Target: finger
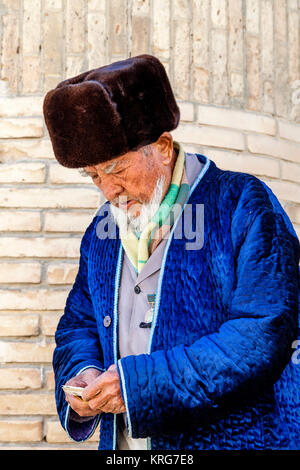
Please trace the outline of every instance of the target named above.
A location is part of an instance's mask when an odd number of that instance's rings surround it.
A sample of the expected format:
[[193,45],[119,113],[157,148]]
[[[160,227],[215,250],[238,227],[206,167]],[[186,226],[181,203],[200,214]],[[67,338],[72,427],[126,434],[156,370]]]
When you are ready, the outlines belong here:
[[119,387],[119,375],[116,369],[116,365],[112,365],[107,371],[103,373],[89,384],[85,389],[83,393],[82,398],[87,401],[97,396],[100,392],[105,390],[108,386],[113,386],[117,388]]
[[102,376],[99,376],[90,383],[85,389],[82,396],[83,400],[88,401],[97,396],[102,390],[104,386],[103,381],[105,384],[105,380],[102,378],[104,374],[100,375]]
[[102,392],[96,397],[88,401],[90,408],[96,410],[103,410],[106,405],[110,403],[114,403],[116,400],[116,403],[123,403],[122,397],[120,391],[114,387],[110,387],[110,389],[106,391]]
[[70,406],[75,412],[81,416],[94,416],[95,414],[94,410],[93,409],[92,411],[87,402],[84,402],[81,398],[77,397],[75,397],[70,394],[66,394],[69,396],[66,396],[66,400],[70,405]]
[[89,407],[86,402],[84,402],[81,398],[68,393],[66,395],[66,400],[71,406],[74,410],[74,407],[78,408],[87,407],[87,408]]
[[112,413],[116,414],[121,413],[126,411],[126,409],[123,402],[121,398],[114,398],[106,403],[102,408],[102,411],[106,413]]
[[99,396],[88,401],[89,408],[95,411],[97,410],[101,410],[102,411],[103,406],[107,404],[111,399],[111,396],[108,396],[106,393],[103,397],[101,393]]
[[73,377],[64,384],[64,385],[80,387],[86,387],[87,384],[86,383],[82,378]]

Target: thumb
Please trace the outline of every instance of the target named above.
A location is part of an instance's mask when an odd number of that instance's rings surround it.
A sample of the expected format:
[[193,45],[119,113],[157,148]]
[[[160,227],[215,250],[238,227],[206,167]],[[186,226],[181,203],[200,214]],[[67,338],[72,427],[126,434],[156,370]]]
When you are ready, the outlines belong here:
[[100,375],[86,386],[83,392],[82,397],[84,401],[88,401],[93,398],[100,393],[103,387],[103,375],[105,375],[105,373],[101,375]]
[[76,377],[74,377],[65,383],[65,385],[79,387],[81,387],[85,388],[87,384],[83,378],[74,376]]

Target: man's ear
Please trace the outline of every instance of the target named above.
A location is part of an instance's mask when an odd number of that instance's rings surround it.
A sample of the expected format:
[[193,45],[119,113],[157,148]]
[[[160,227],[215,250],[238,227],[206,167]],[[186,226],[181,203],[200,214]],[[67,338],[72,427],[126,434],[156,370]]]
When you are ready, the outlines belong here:
[[161,162],[165,165],[169,165],[171,163],[173,156],[173,139],[172,135],[168,132],[164,132],[159,138],[153,145],[155,145],[162,158]]

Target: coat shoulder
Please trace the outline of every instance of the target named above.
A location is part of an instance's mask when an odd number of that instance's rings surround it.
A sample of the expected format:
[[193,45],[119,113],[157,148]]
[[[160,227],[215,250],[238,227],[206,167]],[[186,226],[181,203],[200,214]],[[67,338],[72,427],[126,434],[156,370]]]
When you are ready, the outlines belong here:
[[264,204],[272,208],[274,202],[270,197],[271,193],[275,197],[270,188],[268,188],[266,184],[257,177],[251,174],[244,172],[220,169],[213,160],[210,160],[210,166],[206,177],[202,182],[200,179],[198,187],[200,189],[204,181],[205,187],[205,191],[209,196],[210,201],[214,201],[219,207],[223,206],[230,210],[234,210],[241,201],[243,205],[247,199],[252,206]]

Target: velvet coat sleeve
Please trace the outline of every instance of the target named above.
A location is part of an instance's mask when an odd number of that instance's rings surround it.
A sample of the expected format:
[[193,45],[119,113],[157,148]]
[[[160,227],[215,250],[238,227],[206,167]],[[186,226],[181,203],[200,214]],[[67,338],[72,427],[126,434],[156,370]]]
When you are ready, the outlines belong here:
[[292,343],[297,338],[299,277],[299,241],[287,216],[271,190],[255,177],[248,178],[231,213],[231,234],[236,280],[229,303],[229,319],[216,331],[200,338],[192,344],[178,345],[168,350],[158,350],[146,355],[128,356],[118,360],[118,368],[121,379],[123,399],[126,405],[128,432],[134,438],[153,437],[172,432],[182,432],[205,421],[213,413],[229,410],[239,399],[252,400],[277,381],[292,355]]
[[95,218],[86,231],[81,242],[80,252],[79,269],[73,286],[68,295],[63,315],[60,320],[55,334],[56,346],[53,356],[53,366],[55,377],[55,395],[58,413],[62,425],[68,433],[71,438],[76,441],[81,441],[85,440],[92,435],[99,421],[99,416],[83,422],[78,422],[81,420],[72,420],[69,405],[66,401],[62,387],[68,380],[77,375],[85,369],[91,367],[104,371],[102,353],[92,304],[89,291],[87,266],[88,254],[91,233],[95,222]]

